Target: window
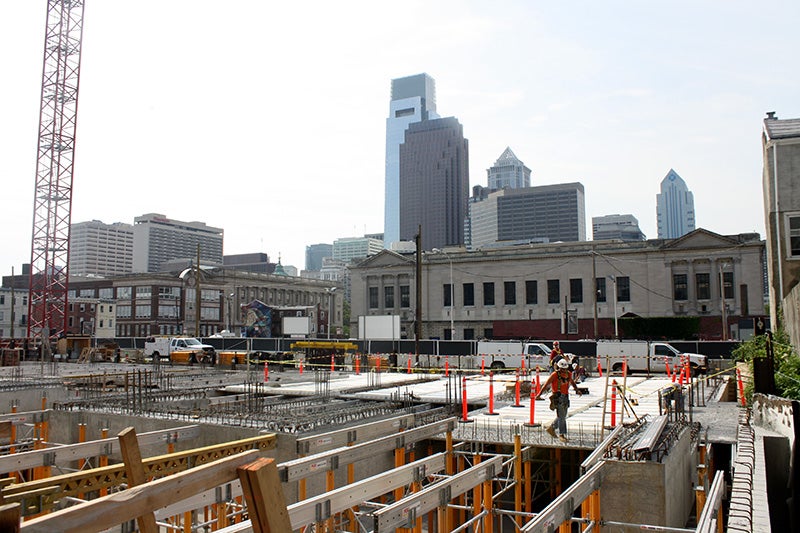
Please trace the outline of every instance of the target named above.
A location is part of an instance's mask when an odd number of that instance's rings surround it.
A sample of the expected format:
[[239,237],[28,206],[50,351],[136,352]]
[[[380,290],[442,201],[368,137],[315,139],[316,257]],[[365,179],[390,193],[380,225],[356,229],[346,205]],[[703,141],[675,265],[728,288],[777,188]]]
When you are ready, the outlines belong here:
[[5,297],[4,295],[0,295],[0,305],[4,305],[5,303]]
[[596,302],[606,302],[607,297],[606,294],[606,278],[596,278],[595,280]]
[[394,286],[384,286],[384,307],[388,309],[394,309]]
[[443,307],[452,307],[452,284],[443,284]]
[[487,306],[491,306],[495,305],[495,296],[494,289],[495,291],[494,282],[483,282],[483,305]]
[[724,299],[734,299],[734,292],[733,285],[734,281],[733,276],[733,272],[723,272],[723,281]]
[[130,287],[118,287],[117,290],[117,299],[129,299],[131,298],[132,288]]
[[620,302],[627,302],[631,300],[630,291],[630,278],[626,276],[617,277],[617,300]]
[[687,291],[687,274],[673,274],[673,299],[678,301],[687,300],[688,296]]
[[107,288],[100,288],[98,292],[99,296],[99,298],[108,299],[113,299],[113,288],[109,287],[105,287]]
[[135,305],[135,318],[151,318],[151,305],[147,304],[148,305]]
[[94,289],[81,289],[79,292],[79,297],[88,298],[94,297]]
[[162,287],[164,286],[158,288],[159,294],[160,299],[171,300],[180,299],[180,287]]
[[149,286],[138,286],[135,291],[137,300],[146,299],[150,298],[152,295],[152,288]]
[[410,287],[407,285],[401,285],[400,288],[400,304],[401,308],[410,308]]
[[464,340],[473,340],[474,338],[474,329],[472,328],[465,328],[463,332],[464,336]]
[[583,298],[582,279],[570,279],[570,303],[583,303]]
[[378,294],[378,287],[369,287],[369,309],[376,309],[379,307]]
[[463,283],[463,306],[475,306],[474,293],[474,283]]
[[538,292],[537,281],[533,280],[527,280],[525,283],[525,289],[526,293],[525,300],[526,305],[534,305],[538,303]]
[[796,215],[794,216],[788,216],[788,222],[789,256],[792,257],[800,257],[800,215]]
[[699,300],[709,300],[711,296],[710,293],[710,273],[697,273],[695,283],[696,281],[696,298]]
[[560,303],[560,285],[559,280],[547,280],[547,286],[548,304],[556,304]]
[[516,305],[516,283],[513,281],[504,281],[504,305]]

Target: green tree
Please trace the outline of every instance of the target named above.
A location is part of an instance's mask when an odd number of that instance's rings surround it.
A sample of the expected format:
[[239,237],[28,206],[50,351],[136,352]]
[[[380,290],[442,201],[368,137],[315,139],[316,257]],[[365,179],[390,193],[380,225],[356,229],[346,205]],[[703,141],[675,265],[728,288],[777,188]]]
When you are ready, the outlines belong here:
[[[775,366],[775,382],[778,396],[789,399],[800,400],[800,359],[795,353],[790,343],[789,336],[780,326],[773,334],[772,341]],[[758,335],[743,343],[733,351],[732,355],[736,361],[746,362],[752,373],[753,367],[753,359],[767,356],[767,335]],[[747,385],[745,391],[748,398],[752,397],[752,383]]]

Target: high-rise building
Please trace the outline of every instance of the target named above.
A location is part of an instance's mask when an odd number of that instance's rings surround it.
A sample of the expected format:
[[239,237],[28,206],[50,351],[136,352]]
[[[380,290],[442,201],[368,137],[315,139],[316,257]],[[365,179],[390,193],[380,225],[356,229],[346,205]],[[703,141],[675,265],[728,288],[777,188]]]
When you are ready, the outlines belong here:
[[400,240],[413,240],[421,225],[422,246],[425,250],[463,244],[469,188],[468,142],[463,135],[463,128],[456,118],[449,117],[411,124],[406,132],[405,141],[400,147]]
[[223,261],[223,229],[208,226],[201,222],[185,222],[168,219],[165,215],[151,213],[134,218],[134,272],[159,272],[162,263],[178,259],[196,260],[199,245],[201,263],[221,265]]
[[270,273],[274,272],[276,264],[270,263],[268,254],[260,252],[226,255],[222,258],[224,267],[234,270],[238,270],[251,272]]
[[326,243],[319,243],[317,244],[307,245],[305,253],[305,271],[320,271],[322,268],[324,258],[333,257],[333,245]]
[[520,161],[508,146],[491,168],[487,169],[488,179],[488,187],[491,189],[515,188],[530,187],[530,180],[531,170]]
[[490,189],[477,186],[473,188],[473,195],[469,203],[470,220],[468,249],[474,249],[531,242],[565,242],[586,240],[584,187],[580,182],[494,191]]
[[133,271],[134,244],[134,231],[132,225],[123,223],[106,224],[97,220],[70,224],[70,244],[69,265],[70,275],[77,276],[95,275],[104,277],[128,274]]
[[603,240],[616,239],[626,241],[641,241],[646,240],[645,236],[639,227],[638,221],[632,214],[614,214],[592,218],[593,240]]
[[391,95],[389,116],[386,121],[385,189],[385,206],[384,241],[386,248],[400,239],[400,155],[400,145],[405,141],[405,132],[410,124],[436,118],[435,81],[428,74],[420,74],[391,80]]
[[360,259],[379,253],[383,248],[383,241],[372,237],[362,237],[342,238],[334,240],[332,254],[333,259],[347,263],[354,259]]
[[657,194],[657,227],[659,239],[672,238],[678,238],[695,229],[695,216],[693,196],[683,179],[671,168],[661,183],[661,193]]

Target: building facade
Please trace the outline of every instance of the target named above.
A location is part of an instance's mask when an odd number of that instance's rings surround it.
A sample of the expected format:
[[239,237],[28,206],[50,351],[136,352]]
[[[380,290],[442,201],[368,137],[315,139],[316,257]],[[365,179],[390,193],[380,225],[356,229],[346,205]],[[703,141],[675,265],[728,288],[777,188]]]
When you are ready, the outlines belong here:
[[320,243],[306,246],[305,255],[305,271],[318,271],[322,269],[323,259],[333,257],[333,245],[326,243]]
[[400,240],[400,146],[405,140],[405,132],[410,124],[437,118],[436,110],[435,81],[428,75],[424,73],[392,80],[389,116],[386,121],[385,189],[385,207],[384,240],[386,247]]
[[800,291],[798,287],[800,279],[800,119],[789,119],[779,120],[774,113],[769,113],[763,124],[762,138],[763,156],[763,175],[762,179],[767,238],[767,263],[769,275],[769,299],[772,324],[777,324],[779,310],[784,311],[783,323],[790,335],[794,348],[800,347]]
[[693,197],[685,182],[674,170],[670,170],[661,182],[661,191],[657,196],[657,224],[658,238],[663,239],[679,238],[695,229],[695,215]]
[[2,287],[0,290],[0,338],[18,338],[25,337],[27,333],[28,295],[28,291],[9,287]]
[[602,240],[617,239],[627,241],[642,241],[647,239],[639,227],[638,219],[630,214],[614,214],[592,218],[593,240]]
[[[764,316],[763,269],[764,243],[757,234],[722,236],[701,228],[679,239],[630,242],[581,242],[528,245],[470,252],[465,249],[423,254],[421,272],[423,338],[448,338],[452,320],[455,339],[499,338],[614,338],[616,324],[621,317],[699,317],[701,334],[707,338],[737,338],[753,325],[752,317]],[[414,256],[385,251],[351,267],[351,336],[357,336],[358,316],[399,314],[403,334],[412,339],[417,282]]]
[[112,276],[128,274],[133,271],[134,241],[133,225],[121,223],[106,224],[97,220],[70,224],[70,239],[69,270],[71,275],[83,276],[87,275]]
[[426,249],[464,244],[464,226],[467,215],[467,205],[469,194],[469,173],[468,142],[463,135],[463,128],[456,118],[450,117],[411,124],[406,132],[405,142],[400,146],[400,240],[414,241],[421,225],[422,247]]
[[491,168],[487,169],[487,181],[489,189],[497,189],[510,188],[514,189],[528,187],[531,185],[530,180],[531,170],[520,161],[508,146]]
[[494,191],[477,186],[473,188],[473,194],[469,203],[469,249],[476,249],[524,243],[586,241],[585,202],[584,189],[582,183],[570,183]]
[[383,242],[379,239],[365,236],[363,237],[341,238],[335,240],[332,247],[332,259],[348,263],[355,259],[361,259],[375,254],[379,252],[383,249]]
[[225,255],[223,258],[223,267],[231,269],[265,273],[274,273],[277,264],[270,263],[268,254],[264,253],[247,253],[245,254],[239,254]]
[[201,222],[185,222],[169,219],[164,215],[151,213],[134,218],[134,258],[133,271],[137,273],[158,272],[165,262],[176,260],[187,260],[195,263],[199,247],[201,264],[223,265],[223,229],[209,226]]

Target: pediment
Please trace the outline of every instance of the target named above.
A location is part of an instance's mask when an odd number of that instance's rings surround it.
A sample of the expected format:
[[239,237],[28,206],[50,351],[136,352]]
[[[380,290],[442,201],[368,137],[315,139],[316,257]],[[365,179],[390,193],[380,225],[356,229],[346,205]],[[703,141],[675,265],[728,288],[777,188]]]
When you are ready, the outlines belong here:
[[359,269],[368,268],[366,269],[413,265],[415,262],[413,255],[404,255],[388,250],[382,250],[382,251],[359,262],[355,267]]
[[699,228],[679,238],[671,240],[662,246],[662,249],[676,250],[683,249],[710,248],[721,246],[731,246],[739,244],[736,240],[710,231],[702,228]]

